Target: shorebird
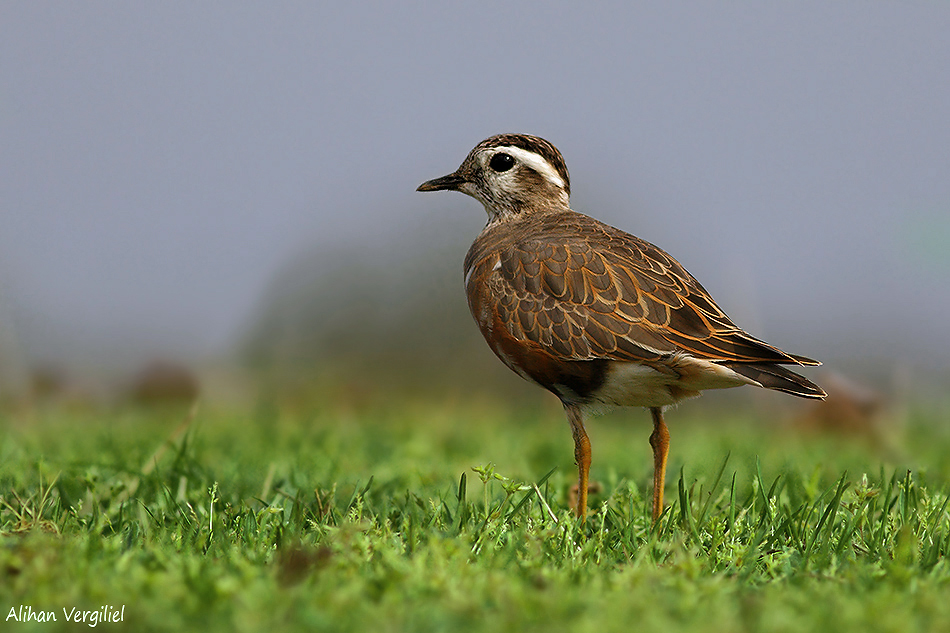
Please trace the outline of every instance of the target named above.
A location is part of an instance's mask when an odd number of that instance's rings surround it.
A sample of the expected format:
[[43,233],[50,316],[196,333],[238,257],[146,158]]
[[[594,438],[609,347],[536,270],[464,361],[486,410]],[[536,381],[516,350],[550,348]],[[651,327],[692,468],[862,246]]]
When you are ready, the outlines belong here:
[[476,145],[455,172],[420,184],[418,191],[457,190],[482,202],[489,221],[469,250],[464,261],[464,281],[470,310],[491,350],[516,374],[554,393],[562,403],[573,434],[578,475],[576,514],[583,520],[586,516],[591,447],[584,423],[588,414],[616,406],[649,407],[654,424],[650,440],[654,458],[652,518],[655,523],[662,514],[669,435],[663,408],[707,390],[752,385],[819,400],[827,395],[818,385],[783,366],[820,365],[818,361],[785,352],[743,331],[719,308],[706,290],[678,261],[657,246],[570,208],[570,181],[565,161],[556,146],[541,138],[523,134],[499,134]]

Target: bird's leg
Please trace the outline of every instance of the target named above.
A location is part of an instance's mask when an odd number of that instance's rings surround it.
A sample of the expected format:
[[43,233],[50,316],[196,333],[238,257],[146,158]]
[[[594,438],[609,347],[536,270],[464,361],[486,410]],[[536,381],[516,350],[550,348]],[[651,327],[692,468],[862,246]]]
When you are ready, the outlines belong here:
[[650,442],[654,456],[654,481],[652,519],[655,524],[664,510],[663,500],[665,480],[665,473],[669,448],[669,432],[663,418],[662,408],[654,406],[651,410],[654,424],[654,430],[650,437]]
[[564,403],[564,407],[572,430],[575,447],[575,462],[578,467],[579,478],[577,503],[575,509],[576,514],[582,521],[586,520],[589,470],[591,461],[591,449],[590,442],[583,423],[583,415],[581,409],[577,405]]

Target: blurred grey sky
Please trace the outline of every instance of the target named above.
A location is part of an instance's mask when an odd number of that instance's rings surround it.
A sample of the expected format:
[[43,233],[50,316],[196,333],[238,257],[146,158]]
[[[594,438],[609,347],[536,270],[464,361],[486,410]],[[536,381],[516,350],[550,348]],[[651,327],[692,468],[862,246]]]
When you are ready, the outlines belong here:
[[519,130],[544,136],[560,147],[571,171],[574,207],[656,243],[684,262],[740,324],[792,351],[820,357],[888,356],[950,364],[950,2],[452,3],[197,3],[5,2],[0,12],[0,322],[7,340],[38,357],[89,349],[175,350],[199,355],[224,351],[246,326],[268,284],[288,260],[308,248],[375,249],[397,236],[419,230],[451,244],[473,240],[485,218],[477,202],[458,196],[414,193],[419,182],[452,171],[476,142],[494,133]]

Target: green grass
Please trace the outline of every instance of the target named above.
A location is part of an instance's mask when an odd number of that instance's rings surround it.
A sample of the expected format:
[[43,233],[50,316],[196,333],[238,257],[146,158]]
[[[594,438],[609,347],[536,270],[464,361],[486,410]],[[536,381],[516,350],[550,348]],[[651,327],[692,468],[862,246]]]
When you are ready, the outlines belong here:
[[250,412],[197,411],[190,423],[181,410],[72,411],[54,407],[0,414],[0,612],[21,605],[57,613],[57,624],[6,624],[10,630],[76,630],[61,611],[126,605],[123,624],[99,623],[110,630],[558,631],[950,631],[950,511],[950,438],[947,408],[913,412],[896,445],[883,451],[869,442],[801,436],[758,417],[747,403],[729,415],[699,400],[669,414],[672,441],[666,513],[655,529],[649,519],[651,472],[648,413],[632,410],[590,422],[594,456],[592,479],[602,484],[586,524],[576,522],[567,507],[567,492],[575,476],[570,433],[558,407],[457,399],[438,403],[407,400],[391,406],[328,404],[290,412],[265,403]]

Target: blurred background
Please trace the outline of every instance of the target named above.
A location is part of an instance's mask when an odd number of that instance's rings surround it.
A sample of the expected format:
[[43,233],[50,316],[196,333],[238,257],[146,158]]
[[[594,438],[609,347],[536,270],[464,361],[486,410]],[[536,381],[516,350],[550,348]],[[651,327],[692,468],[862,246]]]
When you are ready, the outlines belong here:
[[461,259],[486,220],[479,203],[458,194],[418,194],[418,183],[453,171],[475,143],[495,133],[514,131],[542,135],[562,149],[572,174],[573,207],[655,243],[674,255],[698,278],[739,325],[785,349],[824,360],[825,370],[874,392],[944,392],[950,379],[950,2],[849,2],[585,3],[203,3],[5,2],[0,19],[0,390],[12,398],[61,392],[94,399],[204,393],[224,399],[245,396],[261,384],[298,386],[324,380],[356,398],[387,388],[464,393],[498,389],[535,394],[493,358],[468,314],[462,289]]

